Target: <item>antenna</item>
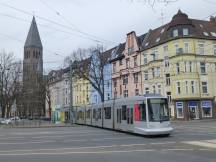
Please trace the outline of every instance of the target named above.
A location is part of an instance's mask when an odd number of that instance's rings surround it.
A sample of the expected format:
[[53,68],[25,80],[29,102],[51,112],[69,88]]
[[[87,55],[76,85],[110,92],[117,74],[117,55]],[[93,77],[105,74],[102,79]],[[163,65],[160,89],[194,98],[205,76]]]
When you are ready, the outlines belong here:
[[166,19],[165,15],[163,11],[161,11],[161,17],[158,19],[161,20],[162,25],[164,25],[164,20]]

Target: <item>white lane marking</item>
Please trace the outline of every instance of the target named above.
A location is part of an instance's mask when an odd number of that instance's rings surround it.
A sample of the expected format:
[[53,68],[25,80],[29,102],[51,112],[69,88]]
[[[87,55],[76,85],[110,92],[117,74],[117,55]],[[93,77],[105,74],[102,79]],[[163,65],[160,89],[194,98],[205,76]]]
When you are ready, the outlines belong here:
[[53,141],[49,140],[51,141],[38,141],[24,142],[10,142],[0,143],[0,145],[16,145],[29,144],[34,144],[47,143],[51,143],[56,141]]
[[107,137],[109,138],[95,138],[90,140],[94,141],[98,141],[109,140],[113,140],[126,139],[140,139],[137,137],[109,137],[111,138]]
[[216,144],[216,139],[212,140],[204,140],[207,142]]
[[72,139],[70,140],[65,140],[62,142],[67,142],[65,143],[70,142],[85,142],[89,140],[84,139],[79,139],[81,140],[77,139]]
[[180,149],[162,149],[162,151],[195,151],[195,149],[182,148]]
[[36,152],[32,153],[18,153],[10,154],[12,153],[8,154],[0,154],[0,156],[21,156],[36,155],[61,155],[76,154],[101,154],[116,153],[122,153],[137,152],[152,152],[157,150],[154,149],[147,149],[143,150],[124,150],[108,151],[94,151],[78,152],[74,151],[76,152],[48,152],[34,153]]
[[[162,150],[150,149],[134,150],[119,150],[103,151],[77,151],[61,152],[38,152],[22,153],[8,153],[4,154],[0,153],[0,156],[21,156],[38,155],[62,155],[79,154],[103,154],[120,153],[125,153],[142,152],[147,152],[164,151],[203,151],[202,149],[191,149],[184,148],[180,149],[160,149]],[[215,151],[213,150],[208,150],[210,149],[206,150],[206,148],[204,151]]]
[[55,148],[51,149],[53,148],[49,149],[36,149],[28,150],[30,149],[26,150],[6,150],[0,151],[0,153],[11,152],[29,152],[44,151],[54,151],[69,150],[78,150],[87,149],[91,149],[106,148],[110,148],[119,146],[117,145],[109,145],[107,146],[96,146],[82,147],[66,148]]
[[216,148],[216,144],[214,143],[210,143],[203,141],[185,141],[187,142],[182,142],[184,143],[192,145],[200,146],[210,148]]
[[85,134],[81,135],[83,134],[79,135],[80,134],[75,135],[71,134],[72,135],[60,135],[54,136],[56,135],[52,136],[44,136],[30,137],[33,139],[39,139],[50,138],[48,139],[53,138],[59,138],[74,137],[89,136],[101,136],[106,135],[108,134],[100,133],[95,134],[97,133],[93,134]]
[[178,142],[171,142],[167,141],[169,142],[162,142],[152,143],[149,144],[153,145],[159,145],[170,144],[174,144]]

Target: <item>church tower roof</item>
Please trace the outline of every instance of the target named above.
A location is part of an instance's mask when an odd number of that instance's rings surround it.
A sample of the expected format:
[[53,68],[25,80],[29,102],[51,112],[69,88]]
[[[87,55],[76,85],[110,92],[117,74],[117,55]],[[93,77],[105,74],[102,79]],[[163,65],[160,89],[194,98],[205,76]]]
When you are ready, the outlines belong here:
[[37,26],[35,19],[35,17],[33,17],[29,31],[27,37],[24,47],[35,47],[42,48],[42,45],[40,37]]

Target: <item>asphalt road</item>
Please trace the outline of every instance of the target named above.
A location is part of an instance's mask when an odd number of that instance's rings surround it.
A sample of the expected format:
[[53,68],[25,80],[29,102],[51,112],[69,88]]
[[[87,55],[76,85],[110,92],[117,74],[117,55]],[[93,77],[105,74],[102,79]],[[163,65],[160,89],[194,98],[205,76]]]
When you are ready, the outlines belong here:
[[118,162],[134,162],[138,161],[147,162],[183,162],[216,162],[216,121],[198,121],[196,122],[191,122],[187,123],[183,122],[178,122],[173,124],[175,131],[170,137],[165,137],[149,138],[102,129],[83,126],[67,127],[45,128],[14,128],[8,129],[4,128],[0,128],[0,162],[70,162],[111,162],[109,161]]

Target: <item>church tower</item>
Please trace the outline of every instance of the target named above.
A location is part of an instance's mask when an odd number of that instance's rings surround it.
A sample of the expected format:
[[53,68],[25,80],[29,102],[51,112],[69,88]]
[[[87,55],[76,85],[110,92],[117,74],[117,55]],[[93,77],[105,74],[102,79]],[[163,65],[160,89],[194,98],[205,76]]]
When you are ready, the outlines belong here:
[[31,24],[24,47],[24,51],[23,72],[23,87],[24,107],[23,115],[27,117],[39,117],[44,115],[45,99],[44,91],[43,74],[43,48],[40,37],[35,19],[35,17],[33,17]]

